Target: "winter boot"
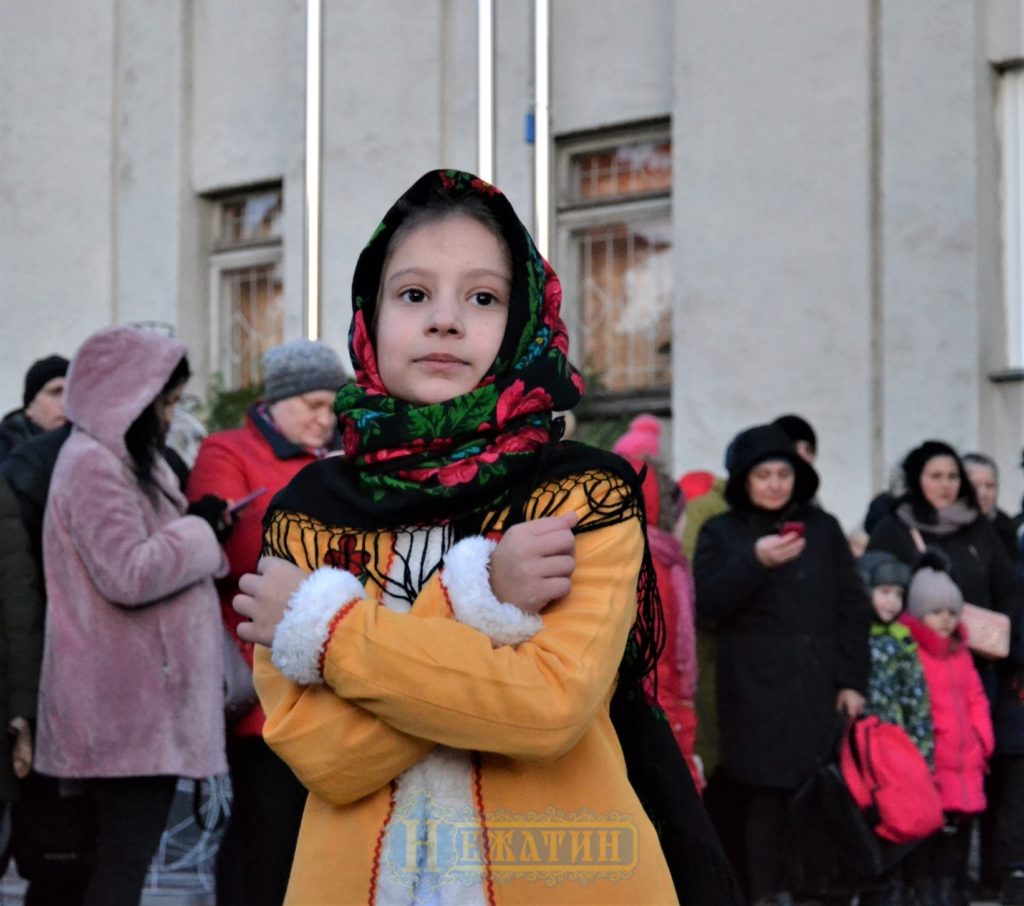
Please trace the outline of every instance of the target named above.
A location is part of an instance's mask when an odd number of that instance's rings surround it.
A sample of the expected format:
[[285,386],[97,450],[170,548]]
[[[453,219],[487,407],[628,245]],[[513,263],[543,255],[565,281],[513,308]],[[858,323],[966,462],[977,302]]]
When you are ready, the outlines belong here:
[[938,878],[936,884],[938,906],[968,906],[968,902],[957,884],[957,879],[953,876],[945,875]]
[[914,880],[912,888],[913,898],[910,902],[915,906],[944,906],[939,897],[939,891],[937,882],[935,878],[928,877]]
[[1007,871],[1004,875],[999,899],[1002,906],[1024,906],[1024,868],[1016,868]]
[[858,900],[858,906],[908,906],[912,902],[909,897],[905,897],[903,884],[899,879],[893,878],[861,893]]

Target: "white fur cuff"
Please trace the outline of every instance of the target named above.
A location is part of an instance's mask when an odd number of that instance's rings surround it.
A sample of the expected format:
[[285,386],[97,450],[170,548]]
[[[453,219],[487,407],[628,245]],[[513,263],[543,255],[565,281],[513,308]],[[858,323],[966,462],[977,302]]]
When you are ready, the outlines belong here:
[[275,632],[272,647],[272,661],[285,676],[300,684],[309,685],[322,682],[321,665],[322,654],[328,642],[332,621],[341,608],[354,600],[365,597],[363,586],[355,576],[346,571],[328,567],[315,570],[295,591]]
[[458,542],[446,553],[442,579],[448,592],[454,614],[459,621],[476,629],[488,636],[494,646],[515,645],[528,640],[543,626],[539,615],[525,612],[513,604],[499,601],[494,595],[489,578],[490,557],[497,544],[481,536],[473,536]]

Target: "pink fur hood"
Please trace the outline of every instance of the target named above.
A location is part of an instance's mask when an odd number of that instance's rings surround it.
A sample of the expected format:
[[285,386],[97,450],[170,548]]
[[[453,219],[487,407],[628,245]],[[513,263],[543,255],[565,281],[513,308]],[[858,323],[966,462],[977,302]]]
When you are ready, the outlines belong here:
[[115,452],[126,455],[124,436],[130,426],[159,393],[186,352],[184,344],[153,332],[118,326],[97,332],[85,343],[73,359],[68,371],[65,404],[68,420]]

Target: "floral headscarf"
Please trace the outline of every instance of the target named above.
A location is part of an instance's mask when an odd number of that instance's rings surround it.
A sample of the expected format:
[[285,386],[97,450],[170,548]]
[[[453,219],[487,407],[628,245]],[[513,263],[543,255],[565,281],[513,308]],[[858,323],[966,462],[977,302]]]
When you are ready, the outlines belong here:
[[[390,209],[361,254],[353,277],[353,319],[348,343],[357,381],[342,388],[335,401],[346,456],[356,469],[361,490],[376,501],[388,496],[450,498],[487,489],[492,499],[524,472],[552,436],[552,411],[572,408],[582,397],[583,378],[568,362],[568,336],[560,314],[561,286],[557,276],[540,254],[503,193],[474,175],[453,169],[424,174]],[[458,200],[480,198],[496,219],[511,256],[513,274],[508,323],[497,359],[474,390],[445,402],[423,405],[408,403],[390,396],[380,377],[371,331],[381,276],[390,239],[410,214],[433,202],[442,201],[458,214]]]

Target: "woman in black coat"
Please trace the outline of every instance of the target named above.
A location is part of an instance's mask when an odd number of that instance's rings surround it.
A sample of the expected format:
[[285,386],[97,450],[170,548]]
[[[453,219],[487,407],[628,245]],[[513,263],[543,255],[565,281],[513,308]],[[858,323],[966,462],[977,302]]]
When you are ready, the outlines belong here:
[[1000,611],[1014,618],[1022,600],[1022,591],[1012,564],[990,521],[980,513],[974,488],[956,451],[945,442],[929,440],[909,452],[902,465],[906,490],[892,511],[880,519],[871,533],[868,549],[889,551],[911,566],[916,562],[921,552],[915,533],[926,546],[941,550],[950,562],[950,573],[967,602]]
[[810,503],[818,487],[817,473],[797,453],[781,429],[766,424],[745,430],[733,442],[733,461],[725,494],[732,510],[709,521],[701,530],[694,562],[698,614],[718,626],[718,706],[723,770],[740,785],[745,803],[742,848],[750,896],[754,901],[782,902],[791,885],[785,876],[783,840],[788,836],[787,806],[792,793],[812,774],[818,760],[826,754],[837,724],[836,711],[857,715],[862,711],[869,670],[868,634],[870,610],[842,529],[832,516]]

